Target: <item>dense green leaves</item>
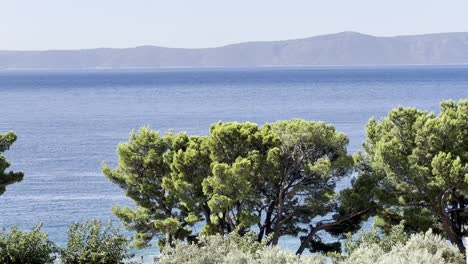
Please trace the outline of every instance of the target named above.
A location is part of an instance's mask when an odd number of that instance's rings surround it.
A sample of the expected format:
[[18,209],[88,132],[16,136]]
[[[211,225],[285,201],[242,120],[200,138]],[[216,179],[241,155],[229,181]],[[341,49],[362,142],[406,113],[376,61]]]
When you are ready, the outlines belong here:
[[56,258],[55,254],[58,250],[50,240],[49,242],[47,233],[41,231],[41,225],[37,225],[34,229],[29,232],[25,232],[15,228],[13,228],[7,232],[6,230],[0,230],[0,263],[5,264],[46,264],[53,263]]
[[301,230],[300,224],[309,224],[316,216],[325,216],[337,210],[337,203],[335,191],[336,182],[349,173],[352,167],[352,160],[347,154],[346,147],[349,139],[343,134],[336,131],[333,126],[318,122],[309,122],[301,120],[279,121],[271,125],[273,133],[279,137],[280,141],[276,155],[277,164],[273,164],[277,169],[266,183],[274,190],[273,195],[268,198],[277,203],[277,209],[273,216],[277,218],[275,225],[275,234],[273,238],[273,244],[277,243],[280,235],[297,235]]
[[[138,204],[138,209],[114,207],[114,212],[130,228],[138,231],[136,246],[143,246],[147,243],[156,235],[166,235],[159,240],[163,243],[171,241],[185,235],[184,228],[176,227],[179,220],[182,221],[187,215],[185,209],[178,206],[179,200],[175,198],[175,193],[170,192],[162,187],[164,179],[169,179],[172,173],[170,163],[175,153],[179,150],[185,149],[189,138],[184,134],[176,134],[168,133],[162,137],[157,133],[147,128],[143,128],[137,133],[132,131],[130,142],[118,145],[119,164],[114,171],[105,164],[102,171],[109,179],[125,189],[126,195],[133,199]],[[181,209],[176,212],[175,208]]]
[[371,119],[366,128],[367,138],[364,144],[364,152],[357,157],[362,175],[374,179],[376,188],[374,191],[381,207],[376,223],[383,227],[405,220],[406,230],[411,231],[425,231],[432,227],[435,232],[442,232],[453,243],[462,249],[461,237],[466,230],[468,221],[468,100],[462,100],[457,103],[450,101],[443,102],[441,106],[441,112],[437,115],[412,108],[399,108],[394,110],[385,118],[379,121]]
[[0,263],[5,264],[47,264],[56,263],[55,260],[59,259],[62,264],[110,264],[129,263],[128,260],[133,256],[128,251],[129,240],[115,228],[108,224],[103,224],[97,220],[79,224],[73,224],[70,228],[68,234],[68,238],[66,247],[60,248],[50,241],[46,232],[41,231],[41,225],[37,225],[32,231],[28,232],[23,231],[15,227],[8,231],[4,230],[0,230]]
[[[281,236],[288,235],[309,234],[302,239],[301,251],[313,247],[313,241],[322,243],[317,231],[324,231],[337,235],[349,230],[348,226],[357,227],[368,209],[362,210],[369,202],[357,207],[354,201],[358,201],[356,191],[340,194],[335,193],[336,183],[351,172],[354,160],[347,154],[347,136],[336,131],[333,126],[318,122],[310,122],[302,120],[291,120],[267,124],[261,127],[252,123],[216,123],[211,126],[209,136],[189,136],[184,133],[177,134],[169,133],[161,136],[156,132],[143,127],[138,133],[132,132],[129,143],[120,144],[118,148],[119,163],[115,169],[104,166],[103,171],[106,176],[125,190],[127,195],[136,202],[138,208],[115,208],[114,213],[123,220],[126,226],[136,231],[137,244],[143,246],[156,236],[160,242],[170,244],[176,239],[196,240],[199,234],[224,234],[234,232],[242,235],[252,231],[256,231],[258,242],[270,237],[269,243],[276,245]],[[314,225],[309,224],[317,217],[330,217],[329,221],[322,221]]]
[[124,261],[132,256],[127,253],[129,240],[125,236],[119,233],[118,229],[112,227],[111,224],[104,224],[97,220],[96,220],[79,224],[73,224],[70,228],[68,234],[68,239],[66,247],[61,250],[61,263],[66,264],[114,264],[125,263]]
[[19,172],[13,172],[11,171],[7,172],[6,169],[8,169],[10,165],[6,159],[2,154],[3,152],[7,151],[16,140],[17,139],[16,135],[12,132],[8,132],[4,134],[0,134],[0,195],[4,193],[7,185],[17,182],[21,181],[23,177],[23,173]]

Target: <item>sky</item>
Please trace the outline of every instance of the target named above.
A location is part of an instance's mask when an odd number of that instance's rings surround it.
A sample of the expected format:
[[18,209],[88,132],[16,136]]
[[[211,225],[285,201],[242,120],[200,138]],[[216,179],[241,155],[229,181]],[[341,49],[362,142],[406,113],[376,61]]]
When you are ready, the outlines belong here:
[[468,32],[468,0],[0,0],[0,50],[82,49],[104,47],[120,48],[147,45],[186,48],[196,48],[213,47],[248,41],[263,41],[293,39],[346,31],[354,31],[377,36],[387,36],[447,32]]

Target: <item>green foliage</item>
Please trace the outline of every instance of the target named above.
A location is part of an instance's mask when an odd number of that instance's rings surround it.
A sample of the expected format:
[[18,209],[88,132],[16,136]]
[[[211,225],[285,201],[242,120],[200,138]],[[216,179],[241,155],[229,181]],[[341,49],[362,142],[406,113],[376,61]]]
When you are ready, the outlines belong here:
[[268,247],[263,243],[257,242],[255,234],[248,234],[242,237],[234,233],[224,237],[220,235],[206,236],[200,237],[200,244],[192,244],[184,242],[177,242],[174,247],[168,247],[163,250],[161,255],[160,264],[180,264],[184,263],[199,264],[320,264],[325,263],[325,259],[319,256],[313,257],[300,257],[292,254],[291,252]]
[[212,215],[210,224],[205,230],[204,234],[223,233],[227,233],[237,229],[241,233],[247,232],[251,226],[259,222],[260,218],[258,210],[262,207],[263,198],[256,188],[262,181],[261,177],[266,175],[266,155],[270,148],[275,144],[273,136],[267,135],[257,124],[249,123],[219,123],[211,125],[208,141],[211,161],[211,173],[202,181],[203,193],[208,199],[208,205]]
[[[390,252],[394,246],[399,245],[404,245],[408,241],[408,237],[404,230],[404,224],[400,222],[400,224],[392,227],[386,234],[382,234],[379,229],[374,226],[371,230],[367,231],[360,231],[357,237],[353,238],[352,234],[348,233],[346,238],[343,244],[344,246],[344,253],[348,255],[352,255],[355,251],[362,247],[372,247],[376,246],[382,251],[386,253]],[[338,256],[343,259],[346,257],[343,255],[338,255],[336,254],[332,256]]]
[[402,225],[391,228],[390,235],[381,237],[377,234],[375,229],[366,233],[362,233],[360,237],[353,241],[348,241],[347,249],[350,254],[336,261],[337,263],[348,264],[382,264],[405,263],[412,264],[423,263],[436,264],[440,263],[455,264],[465,264],[463,255],[458,250],[455,246],[449,245],[441,236],[433,234],[431,230],[426,232],[413,235],[408,239],[404,233]]
[[373,180],[376,188],[372,191],[381,208],[375,223],[385,229],[405,219],[405,229],[409,232],[427,231],[430,227],[437,233],[442,233],[453,243],[463,250],[461,238],[467,230],[468,212],[468,100],[461,100],[457,103],[450,101],[441,102],[441,112],[437,115],[412,108],[399,108],[392,111],[387,117],[379,121],[372,119],[368,122],[366,129],[367,138],[363,145],[364,152],[356,156],[362,176]]
[[[159,235],[161,243],[171,242],[173,238],[177,239],[187,235],[183,224],[179,224],[180,228],[174,228],[176,222],[183,222],[188,215],[187,210],[178,204],[179,200],[175,198],[176,193],[170,192],[162,187],[165,178],[171,178],[171,166],[170,162],[178,150],[186,149],[189,139],[184,133],[176,135],[170,132],[163,136],[147,128],[142,128],[138,133],[132,132],[128,143],[119,144],[117,151],[119,159],[117,167],[114,171],[106,165],[103,166],[103,173],[113,182],[117,184],[126,191],[126,195],[133,199],[138,204],[138,209],[114,207],[113,211],[125,223],[127,228],[138,231],[135,242],[135,246],[144,247],[155,235]],[[173,208],[178,208],[181,210],[176,212]]]
[[113,264],[124,263],[124,260],[129,258],[132,256],[127,253],[129,240],[125,236],[119,233],[118,229],[112,227],[111,223],[107,224],[107,225],[97,220],[96,220],[79,224],[73,224],[70,228],[68,234],[68,239],[66,247],[61,250],[61,262],[65,264]]
[[16,140],[17,139],[16,135],[12,132],[8,132],[4,134],[0,134],[0,195],[4,193],[7,185],[17,182],[21,181],[23,178],[23,173],[19,172],[14,172],[12,171],[6,172],[10,165],[6,159],[2,154],[3,152],[7,151]]
[[25,232],[13,227],[8,233],[6,230],[0,230],[0,263],[5,264],[44,264],[53,263],[56,257],[55,254],[57,249],[53,243],[49,241],[47,233],[41,231],[41,225],[37,225],[31,232]]
[[[226,234],[234,231],[241,235],[248,233],[255,227],[258,241],[271,237],[270,243],[276,245],[280,237],[286,235],[296,236],[302,233],[308,233],[302,240],[301,251],[322,243],[318,231],[328,232],[335,236],[357,228],[368,212],[371,199],[367,195],[359,199],[366,188],[366,181],[358,180],[352,184],[360,187],[340,193],[335,193],[336,182],[350,173],[353,166],[353,160],[347,153],[348,139],[344,134],[337,132],[333,126],[322,123],[299,120],[291,120],[267,124],[261,127],[253,123],[217,123],[212,125],[208,136],[189,136],[184,133],[167,133],[162,136],[157,132],[144,128],[131,134],[129,142],[120,144],[117,151],[119,161],[115,170],[104,165],[103,172],[113,182],[118,184],[137,205],[136,209],[115,207],[113,212],[121,218],[127,227],[137,232],[136,239],[137,246],[145,246],[154,237],[159,239],[160,245],[171,244],[176,240],[196,241],[198,235]],[[310,225],[311,221],[318,216],[330,216],[329,221],[322,221],[315,225]],[[198,233],[198,226],[203,226]]]

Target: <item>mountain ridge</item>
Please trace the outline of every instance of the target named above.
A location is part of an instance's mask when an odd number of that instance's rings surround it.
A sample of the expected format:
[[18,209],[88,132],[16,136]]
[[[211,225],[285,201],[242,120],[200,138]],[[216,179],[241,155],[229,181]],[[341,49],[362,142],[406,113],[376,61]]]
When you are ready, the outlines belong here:
[[274,41],[253,41],[208,48],[170,48],[158,46],[144,45],[131,48],[104,48],[69,50],[19,51],[0,51],[0,69],[71,69],[128,68],[229,67],[258,67],[275,66],[279,67],[298,66],[324,66],[423,65],[468,64],[468,32],[456,32],[415,35],[407,35],[388,37],[380,37],[349,31],[336,33],[316,36],[306,38]]

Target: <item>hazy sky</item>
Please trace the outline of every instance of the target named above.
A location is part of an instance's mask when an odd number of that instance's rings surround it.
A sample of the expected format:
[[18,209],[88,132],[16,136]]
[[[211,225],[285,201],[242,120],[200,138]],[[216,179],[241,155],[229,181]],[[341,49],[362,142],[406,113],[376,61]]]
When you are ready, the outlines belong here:
[[346,31],[354,31],[381,36],[442,32],[468,31],[468,0],[228,0],[62,0],[0,0],[0,50],[57,49],[70,49],[104,47],[131,47],[141,45],[156,45],[172,47],[210,47],[252,40],[278,40],[307,37],[316,35]]

